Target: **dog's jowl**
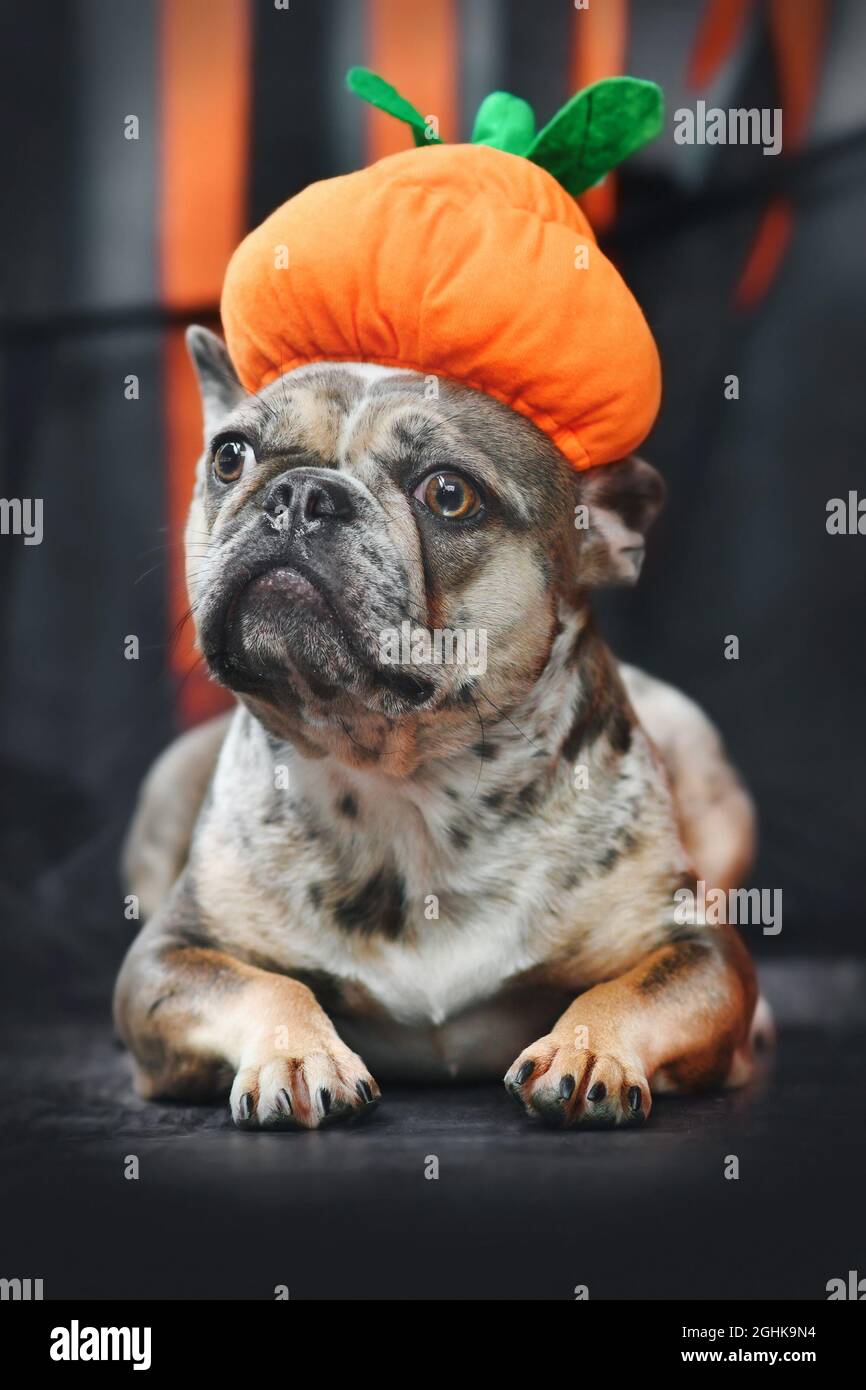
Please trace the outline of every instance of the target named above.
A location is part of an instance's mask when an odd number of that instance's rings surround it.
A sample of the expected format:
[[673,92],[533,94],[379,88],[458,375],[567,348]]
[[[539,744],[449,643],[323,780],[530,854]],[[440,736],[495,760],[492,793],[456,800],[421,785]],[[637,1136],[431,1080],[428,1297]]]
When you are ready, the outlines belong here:
[[433,399],[415,372],[345,363],[301,366],[251,396],[240,386],[221,341],[198,328],[189,337],[202,391],[207,429],[187,531],[188,579],[200,646],[213,677],[237,695],[236,712],[181,738],[159,761],[144,787],[125,856],[129,882],[149,920],[129,952],[116,989],[116,1017],[144,1096],[209,1099],[228,1093],[235,1122],[246,1127],[314,1127],[370,1112],[389,1078],[499,1078],[529,1115],[559,1125],[632,1125],[648,1119],[652,1088],[690,1090],[747,1079],[756,988],[749,958],[733,928],[675,921],[676,892],[699,881],[728,890],[750,863],[752,808],[704,715],[677,691],[615,662],[597,633],[589,608],[594,588],[637,578],[646,533],[662,501],[659,476],[637,457],[577,472],[534,424],[481,392],[444,382]]

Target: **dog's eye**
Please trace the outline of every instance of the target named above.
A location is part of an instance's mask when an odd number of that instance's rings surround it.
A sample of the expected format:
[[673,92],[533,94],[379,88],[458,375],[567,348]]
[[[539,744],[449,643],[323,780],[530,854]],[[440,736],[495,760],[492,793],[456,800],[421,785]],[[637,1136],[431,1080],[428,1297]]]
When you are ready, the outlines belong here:
[[413,495],[437,516],[451,520],[461,520],[475,514],[480,509],[481,501],[478,493],[472,484],[459,474],[448,472],[436,472],[420,483]]
[[215,446],[213,453],[213,472],[219,480],[225,483],[233,482],[240,478],[246,464],[254,461],[254,451],[248,441],[239,436],[224,439]]

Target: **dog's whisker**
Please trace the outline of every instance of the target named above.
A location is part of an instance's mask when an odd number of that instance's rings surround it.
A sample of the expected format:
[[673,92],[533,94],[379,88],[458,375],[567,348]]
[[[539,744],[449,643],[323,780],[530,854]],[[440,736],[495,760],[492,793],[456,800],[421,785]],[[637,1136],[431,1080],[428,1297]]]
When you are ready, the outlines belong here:
[[513,727],[530,746],[539,751],[545,751],[536,743],[498,706],[495,703],[485,692],[479,690],[479,695],[490,703],[500,716],[503,719]]

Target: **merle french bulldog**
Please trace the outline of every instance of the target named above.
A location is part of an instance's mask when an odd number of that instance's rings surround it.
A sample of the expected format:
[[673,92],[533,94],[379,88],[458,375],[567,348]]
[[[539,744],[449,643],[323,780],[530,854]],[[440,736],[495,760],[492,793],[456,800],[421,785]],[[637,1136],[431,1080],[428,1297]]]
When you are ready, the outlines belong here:
[[350,363],[303,366],[250,397],[239,384],[220,339],[198,327],[188,337],[203,396],[206,433],[187,530],[188,581],[200,649],[214,678],[237,695],[235,712],[182,737],[160,759],[144,786],[125,856],[129,882],[149,920],[128,953],[116,989],[115,1012],[143,1096],[210,1100],[228,1093],[234,1122],[247,1128],[315,1127],[366,1112],[379,1102],[381,1080],[499,1077],[529,1115],[560,1126],[644,1123],[656,1089],[685,1091],[743,1082],[750,1074],[757,985],[747,952],[733,929],[678,921],[673,896],[698,880],[732,888],[749,865],[753,836],[752,807],[705,716],[680,693],[614,661],[592,622],[589,597],[596,586],[635,581],[663,489],[657,473],[635,457],[577,474],[531,422],[477,391],[403,371]]

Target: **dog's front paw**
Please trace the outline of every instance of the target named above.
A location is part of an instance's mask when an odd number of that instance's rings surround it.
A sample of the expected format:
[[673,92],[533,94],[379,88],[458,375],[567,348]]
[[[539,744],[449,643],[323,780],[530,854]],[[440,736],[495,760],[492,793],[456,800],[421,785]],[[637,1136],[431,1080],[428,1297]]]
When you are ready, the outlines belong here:
[[359,1057],[340,1044],[325,1045],[318,1038],[308,1048],[294,1047],[291,1055],[275,1054],[262,1061],[240,1066],[231,1089],[230,1106],[235,1125],[247,1129],[311,1129],[370,1113],[378,1103],[381,1094],[378,1086]]
[[639,1062],[625,1051],[614,1048],[594,1051],[576,1046],[569,1038],[550,1034],[527,1047],[512,1065],[504,1079],[505,1086],[514,1099],[524,1106],[529,1115],[553,1126],[609,1127],[640,1124],[648,1118],[651,1107],[650,1088]]

